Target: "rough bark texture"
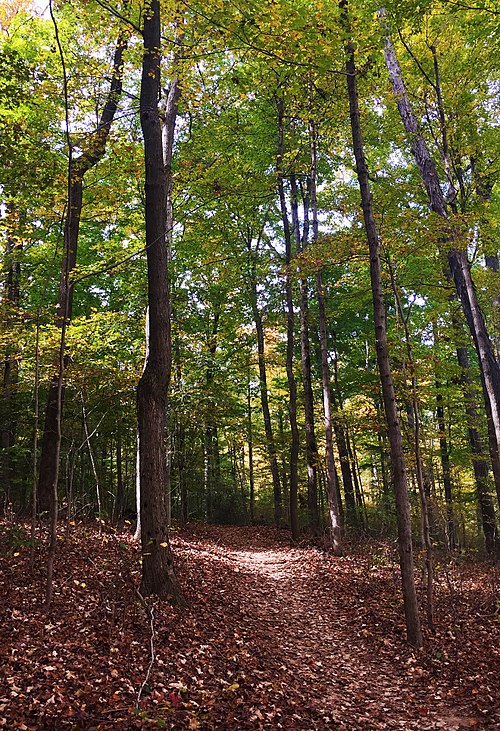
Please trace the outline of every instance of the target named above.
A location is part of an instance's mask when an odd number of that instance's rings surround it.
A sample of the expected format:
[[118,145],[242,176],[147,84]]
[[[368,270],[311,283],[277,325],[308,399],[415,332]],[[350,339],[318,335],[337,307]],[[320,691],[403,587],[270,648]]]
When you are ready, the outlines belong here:
[[[348,41],[346,48],[346,70],[352,135],[357,175],[359,183],[365,228],[370,252],[370,271],[373,300],[377,361],[379,369],[390,444],[392,471],[396,503],[398,531],[398,543],[406,624],[408,640],[414,647],[422,646],[422,638],[414,578],[413,555],[409,503],[408,499],[407,480],[400,425],[389,358],[386,328],[386,320],[380,266],[379,240],[374,217],[366,162],[361,131],[356,75],[353,45]],[[342,0],[341,5],[344,14],[345,30],[349,30],[347,18],[347,2]]]
[[181,597],[173,569],[173,559],[169,541],[165,503],[166,459],[164,436],[166,416],[166,406],[171,364],[170,305],[167,270],[166,211],[169,186],[163,155],[162,130],[158,107],[160,87],[160,61],[161,53],[159,0],[152,0],[145,18],[143,34],[144,46],[140,99],[140,119],[144,142],[145,168],[145,210],[149,322],[149,350],[145,367],[139,382],[137,392],[139,451],[142,569],[141,595],[155,595],[179,601]]

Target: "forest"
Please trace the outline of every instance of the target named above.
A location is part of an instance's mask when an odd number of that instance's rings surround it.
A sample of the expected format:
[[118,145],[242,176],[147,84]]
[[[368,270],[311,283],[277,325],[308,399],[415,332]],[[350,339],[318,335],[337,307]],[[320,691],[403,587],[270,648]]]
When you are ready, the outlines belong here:
[[0,388],[0,668],[0,726],[11,729],[338,729],[495,729],[500,723],[500,608],[498,560],[500,553],[500,78],[500,13],[493,0],[2,0],[0,6]]

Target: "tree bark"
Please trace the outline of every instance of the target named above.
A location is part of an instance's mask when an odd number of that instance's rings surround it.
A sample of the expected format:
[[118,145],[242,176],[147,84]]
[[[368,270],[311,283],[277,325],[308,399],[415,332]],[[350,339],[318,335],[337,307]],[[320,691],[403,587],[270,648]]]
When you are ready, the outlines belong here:
[[141,594],[169,597],[178,602],[183,600],[175,575],[168,533],[165,499],[166,473],[165,430],[167,397],[171,368],[170,298],[168,280],[168,258],[166,232],[168,195],[171,171],[165,166],[162,139],[162,129],[158,106],[160,90],[161,29],[159,0],[152,0],[144,19],[143,37],[144,49],[140,96],[140,119],[144,142],[145,174],[145,208],[149,333],[149,346],[146,363],[137,388],[140,485],[140,510],[142,563]]
[[[361,131],[353,42],[348,41],[346,45],[346,71],[352,136],[357,175],[359,183],[365,229],[369,247],[371,284],[373,299],[377,362],[379,369],[390,444],[393,478],[396,502],[398,531],[398,542],[407,633],[409,643],[416,647],[421,647],[423,642],[420,624],[414,577],[413,554],[406,470],[400,425],[389,358],[386,327],[386,318],[383,294],[380,264],[379,240],[374,217],[370,187]],[[340,5],[343,13],[345,30],[350,34],[350,30],[347,15],[347,0],[341,0]]]

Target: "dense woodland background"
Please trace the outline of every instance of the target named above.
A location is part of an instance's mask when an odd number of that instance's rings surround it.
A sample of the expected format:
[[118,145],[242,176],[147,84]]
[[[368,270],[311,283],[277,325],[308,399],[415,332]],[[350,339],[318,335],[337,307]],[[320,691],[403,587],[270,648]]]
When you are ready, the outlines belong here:
[[[136,488],[141,483],[142,547],[156,546],[173,589],[175,581],[164,523],[174,520],[246,525],[269,524],[288,529],[295,544],[308,534],[340,556],[344,540],[398,538],[409,643],[422,645],[413,581],[413,547],[425,556],[427,622],[433,627],[433,551],[468,552],[495,559],[499,552],[500,466],[500,361],[498,61],[499,15],[493,3],[417,2],[230,2],[53,2],[44,12],[21,0],[9,0],[0,9],[0,232],[2,267],[1,495],[4,518],[32,519],[31,547],[40,521],[50,518],[47,603],[50,607],[58,520],[68,526],[89,519],[132,526],[136,519]],[[158,566],[142,579],[143,594],[162,592],[155,583]]]

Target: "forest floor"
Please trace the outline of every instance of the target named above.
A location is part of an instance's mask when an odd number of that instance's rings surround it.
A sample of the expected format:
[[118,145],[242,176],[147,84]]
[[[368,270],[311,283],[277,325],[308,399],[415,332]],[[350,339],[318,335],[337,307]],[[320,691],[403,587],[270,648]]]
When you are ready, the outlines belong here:
[[500,729],[500,620],[497,590],[500,576],[497,568],[461,557],[436,565],[436,634],[426,633],[424,650],[414,651],[405,643],[395,546],[369,542],[349,547],[346,557],[336,558],[312,545],[291,548],[286,532],[263,527],[241,528],[192,524],[172,534],[177,570],[188,603],[186,608],[174,608],[166,602],[152,602],[148,613],[135,592],[139,577],[139,551],[128,533],[80,525],[61,533],[57,556],[54,600],[50,616],[44,612],[45,550],[41,543],[35,550],[35,568],[30,570],[28,546],[21,529],[0,523],[0,726],[9,729],[71,729],[89,731],[113,729],[256,729],[366,731],[381,729],[416,730]]

